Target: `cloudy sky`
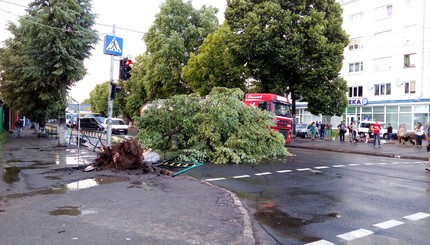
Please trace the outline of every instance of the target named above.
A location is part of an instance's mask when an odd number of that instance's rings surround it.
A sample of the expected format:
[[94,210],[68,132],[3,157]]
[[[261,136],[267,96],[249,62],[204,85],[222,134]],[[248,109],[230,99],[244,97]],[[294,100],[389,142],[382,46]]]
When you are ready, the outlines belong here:
[[[99,33],[100,40],[93,51],[91,58],[85,61],[85,65],[87,69],[87,74],[84,79],[76,83],[75,87],[69,92],[69,95],[80,102],[89,97],[90,91],[94,88],[96,84],[110,80],[110,55],[103,55],[103,39],[105,35],[112,35],[113,25],[116,25],[116,36],[123,38],[124,42],[123,47],[123,56],[127,56],[132,58],[144,52],[145,48],[143,40],[143,35],[149,28],[152,24],[159,9],[164,0],[126,0],[122,1],[106,0],[93,0],[93,12],[97,15],[95,28]],[[15,21],[17,18],[25,13],[23,6],[27,6],[30,0],[0,0],[0,42],[11,36],[5,28],[7,21]],[[224,18],[224,13],[226,6],[226,0],[192,0],[193,6],[198,9],[203,5],[210,5],[218,8],[219,11],[217,15],[221,22]],[[116,60],[114,70],[114,79],[116,80],[118,76],[118,62]],[[114,58],[118,60],[119,56]]]

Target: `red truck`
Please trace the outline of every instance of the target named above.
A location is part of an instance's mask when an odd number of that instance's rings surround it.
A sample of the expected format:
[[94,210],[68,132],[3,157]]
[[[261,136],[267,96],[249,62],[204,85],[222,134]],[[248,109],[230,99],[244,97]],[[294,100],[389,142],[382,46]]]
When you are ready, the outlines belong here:
[[291,136],[293,121],[291,115],[291,104],[288,98],[274,94],[266,93],[253,93],[251,94],[245,94],[244,103],[248,106],[256,106],[262,110],[266,110],[271,112],[275,114],[275,123],[276,125],[272,127],[272,129],[281,133],[284,136],[286,144],[291,142]]

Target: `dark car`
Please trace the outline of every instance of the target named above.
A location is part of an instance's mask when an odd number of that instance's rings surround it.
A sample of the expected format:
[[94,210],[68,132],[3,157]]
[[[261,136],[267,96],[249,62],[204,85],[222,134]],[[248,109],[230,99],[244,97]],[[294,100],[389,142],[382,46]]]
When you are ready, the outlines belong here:
[[103,125],[95,118],[91,117],[87,117],[89,118],[80,118],[80,128],[84,130],[92,130],[103,131],[104,129]]

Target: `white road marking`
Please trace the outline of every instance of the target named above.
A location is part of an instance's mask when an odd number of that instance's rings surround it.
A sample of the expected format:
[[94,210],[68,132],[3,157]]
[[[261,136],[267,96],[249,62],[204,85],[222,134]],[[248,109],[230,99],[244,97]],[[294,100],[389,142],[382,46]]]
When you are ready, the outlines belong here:
[[376,164],[382,165],[386,165],[388,163],[385,162],[381,162]]
[[363,165],[375,165],[375,163],[363,163]]
[[308,168],[303,168],[299,169],[295,169],[298,171],[309,171],[312,169]]
[[262,173],[257,173],[255,174],[256,176],[269,175],[273,173],[269,172],[264,172]]
[[361,229],[357,230],[342,234],[336,236],[338,237],[345,240],[349,241],[359,238],[361,238],[372,234],[375,233],[369,230],[364,229]]
[[213,181],[224,180],[227,178],[214,178],[210,179],[205,179],[205,181]]
[[317,241],[305,244],[306,245],[335,245],[335,244],[325,240],[319,240]]
[[280,170],[275,172],[279,173],[285,173],[292,172],[292,170]]
[[373,225],[373,226],[384,229],[387,229],[404,224],[405,223],[400,221],[394,220],[390,220],[376,224]]
[[430,214],[421,212],[418,212],[418,213],[410,215],[403,217],[405,219],[412,220],[414,221],[426,218],[430,216]]
[[348,164],[348,166],[360,166],[362,164]]
[[330,167],[327,166],[321,166],[317,167],[313,167],[316,169],[326,169]]
[[343,167],[345,167],[345,165],[333,165],[332,167],[338,168]]
[[233,176],[232,178],[236,179],[240,178],[244,178],[251,177],[250,175],[242,175],[238,176]]

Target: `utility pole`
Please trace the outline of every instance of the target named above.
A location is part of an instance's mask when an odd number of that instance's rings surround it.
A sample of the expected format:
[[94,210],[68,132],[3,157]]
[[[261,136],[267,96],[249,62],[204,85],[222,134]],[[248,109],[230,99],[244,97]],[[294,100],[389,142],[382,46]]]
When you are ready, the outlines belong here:
[[[111,144],[112,128],[112,120],[113,104],[113,100],[111,96],[113,84],[114,82],[113,76],[114,70],[114,55],[111,54],[110,75],[110,82],[108,88],[109,92],[108,93],[108,110],[107,131],[107,146],[110,146]],[[115,36],[116,32],[115,27],[115,25],[113,25],[112,35]]]

